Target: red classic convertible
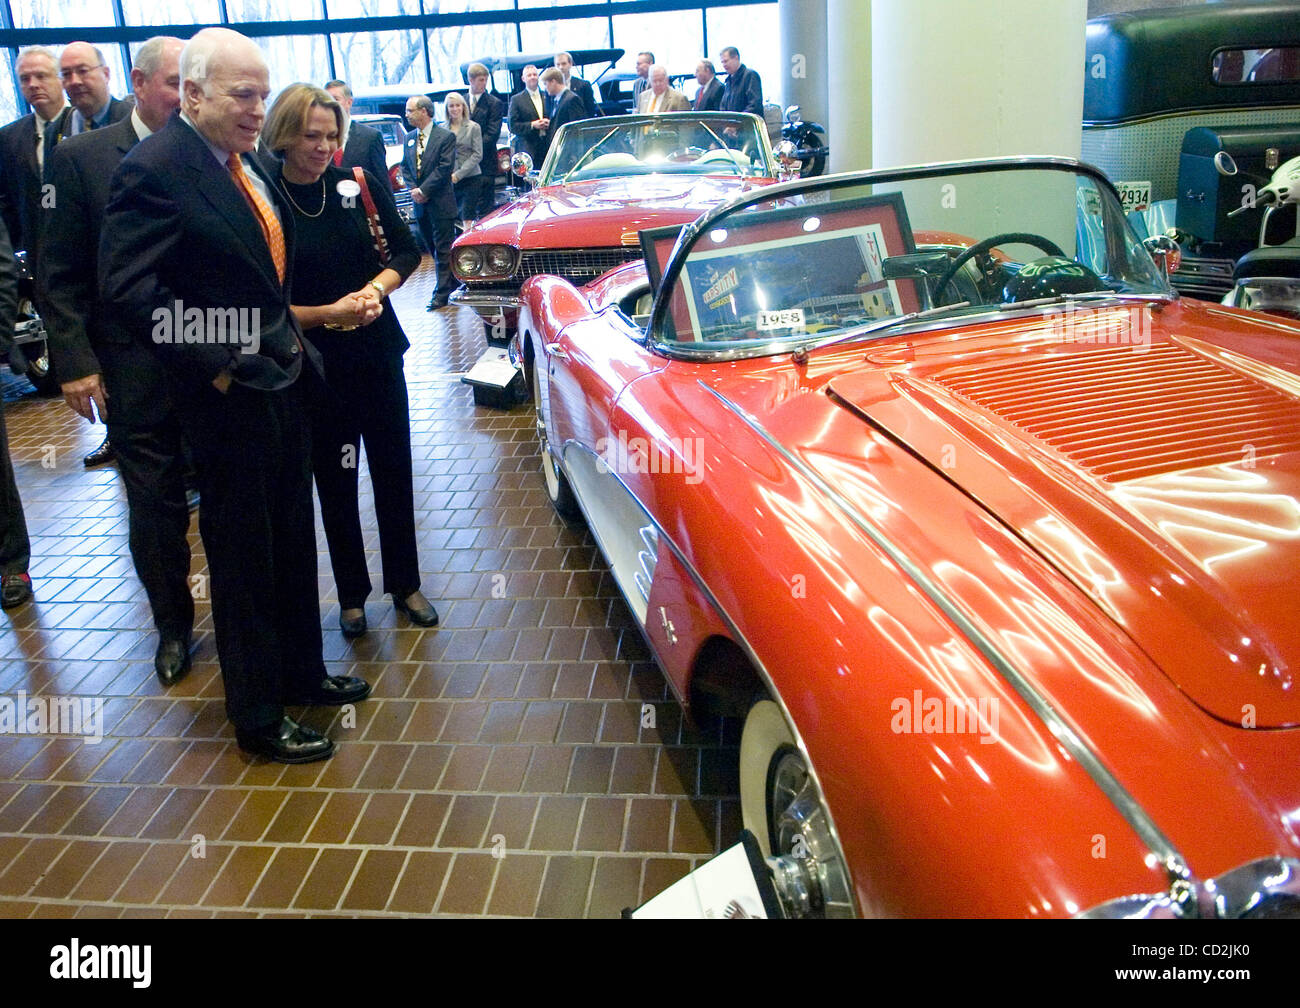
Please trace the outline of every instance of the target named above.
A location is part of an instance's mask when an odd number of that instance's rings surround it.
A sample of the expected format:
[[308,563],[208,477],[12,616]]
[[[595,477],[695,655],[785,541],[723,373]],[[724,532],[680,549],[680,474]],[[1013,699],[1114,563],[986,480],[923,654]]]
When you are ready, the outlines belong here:
[[586,519],[673,689],[696,708],[746,715],[740,759],[743,818],[762,843],[788,915],[1057,916],[1300,916],[1300,627],[1294,595],[1300,575],[1300,328],[1268,317],[1179,299],[1162,270],[1168,240],[1137,241],[1105,176],[1071,160],[1021,159],[944,165],[788,182],[731,200],[684,229],[642,234],[646,263],[625,265],[581,289],[555,276],[524,282],[516,345],[535,395],[546,489],[559,512]]
[[[657,115],[614,116],[565,124],[560,128],[529,194],[479,221],[453,244],[452,269],[464,286],[452,294],[452,304],[472,306],[489,325],[513,332],[520,286],[531,275],[554,274],[578,283],[587,283],[615,266],[641,258],[638,231],[659,225],[684,224],[732,196],[775,181],[779,173],[761,121],[750,114],[674,113]],[[516,155],[528,171],[532,164],[527,155]]]

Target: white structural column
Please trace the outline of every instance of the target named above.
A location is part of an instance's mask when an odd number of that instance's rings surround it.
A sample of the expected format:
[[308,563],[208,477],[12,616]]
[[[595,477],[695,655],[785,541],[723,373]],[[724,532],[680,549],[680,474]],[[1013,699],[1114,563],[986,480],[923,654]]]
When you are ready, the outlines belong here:
[[829,171],[838,172],[868,169],[872,164],[872,24],[871,13],[873,0],[826,0],[826,48],[827,118],[823,123],[827,128],[827,138],[830,149]]
[[[779,83],[783,106],[800,105],[804,119],[826,125],[827,110],[827,0],[779,0],[778,6],[783,80]],[[778,94],[778,89],[764,82],[765,98]]]
[[[1080,156],[1087,0],[871,0],[870,102],[872,113],[871,147],[874,167],[1018,154]],[[828,29],[832,47],[843,32],[832,15]],[[837,6],[856,6],[828,0],[833,15]]]

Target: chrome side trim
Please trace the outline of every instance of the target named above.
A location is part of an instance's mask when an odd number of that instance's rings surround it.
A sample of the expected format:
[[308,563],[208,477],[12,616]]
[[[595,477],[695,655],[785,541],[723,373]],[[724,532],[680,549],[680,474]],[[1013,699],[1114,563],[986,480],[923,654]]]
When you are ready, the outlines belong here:
[[1172,885],[1186,886],[1190,871],[1183,857],[1146,812],[1128,792],[1096,753],[1087,746],[1076,730],[1027,679],[980,628],[915,562],[871,524],[859,510],[819,474],[785,447],[743,409],[700,380],[699,386],[713,396],[818,489],[904,573],[955,624],[958,629],[1038,716],[1051,733],[1081,765],[1166,870]]
[[[824,798],[825,792],[815,766],[800,732],[765,666],[740,630],[736,622],[704,580],[694,565],[675,541],[649,512],[619,475],[605,466],[605,472],[620,484],[623,490],[645,515],[656,538],[668,547],[731,634],[732,642],[742,650],[791,730],[796,748],[803,757],[806,768]],[[848,877],[850,892],[854,894],[855,911],[860,914],[862,909],[856,905],[856,892],[853,887],[851,868],[843,858],[843,845],[831,810],[826,808],[829,829]],[[570,485],[584,514],[592,514],[579,486],[570,478]],[[565,451],[572,447],[599,458],[594,451],[576,440],[565,443]],[[590,529],[603,556],[609,558],[599,533],[594,527]],[[665,677],[679,702],[683,700],[671,680]],[[569,474],[560,456],[561,470]]]

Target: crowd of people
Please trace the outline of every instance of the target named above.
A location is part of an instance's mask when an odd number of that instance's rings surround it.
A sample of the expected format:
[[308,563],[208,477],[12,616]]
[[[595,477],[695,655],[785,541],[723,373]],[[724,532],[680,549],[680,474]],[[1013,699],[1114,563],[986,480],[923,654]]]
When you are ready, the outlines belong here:
[[[260,48],[230,28],[207,28],[188,41],[159,35],[139,47],[130,75],[133,101],[113,98],[104,54],[89,43],[23,49],[15,67],[30,112],[0,130],[0,331],[12,331],[17,302],[14,248],[26,249],[54,366],[68,406],[88,421],[103,420],[108,436],[86,465],[116,458],[127,497],[130,550],[159,634],[154,669],[165,686],[181,680],[191,663],[194,604],[190,589],[189,515],[197,497],[227,714],[243,750],[283,762],[309,762],[332,754],[332,741],[289,717],[286,706],[355,703],[370,695],[364,679],[326,674],[323,652],[311,487],[314,479],[339,599],[341,633],[352,638],[367,632],[365,603],[372,591],[359,512],[357,460],[363,447],[373,486],[385,594],[412,625],[436,627],[439,615],[422,591],[415,526],[409,412],[403,358],[409,343],[387,300],[420,264],[420,253],[392,198],[382,136],[350,118],[353,94],[344,80],[285,86],[269,109],[270,73]],[[480,218],[492,209],[498,137],[507,122],[516,146],[540,163],[560,125],[601,114],[592,86],[572,73],[572,58],[560,52],[551,68],[525,67],[523,89],[506,104],[488,90],[488,68],[470,64],[467,92],[446,98],[446,128],[435,123],[433,102],[418,93],[408,101],[403,171],[411,190],[416,226],[435,262],[437,280],[429,311],[444,307],[454,286],[449,258],[454,221]],[[648,51],[637,55],[636,111],[654,113],[696,108],[762,112],[761,84],[729,47],[719,54],[729,79],[720,85],[710,60],[699,61],[694,102],[668,86],[668,73]],[[32,600],[29,541],[0,409],[0,604],[11,609]]]

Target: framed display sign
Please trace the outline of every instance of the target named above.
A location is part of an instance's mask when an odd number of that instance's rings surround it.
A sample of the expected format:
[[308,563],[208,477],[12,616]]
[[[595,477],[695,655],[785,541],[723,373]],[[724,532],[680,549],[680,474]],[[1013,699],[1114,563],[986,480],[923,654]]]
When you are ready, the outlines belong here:
[[[915,249],[901,193],[886,194],[774,207],[760,205],[728,217],[697,240],[678,277],[671,313],[678,341],[766,341],[836,330],[918,310],[914,286],[885,278],[883,264],[888,257],[914,253]],[[643,237],[643,247],[659,256],[662,247]]]

